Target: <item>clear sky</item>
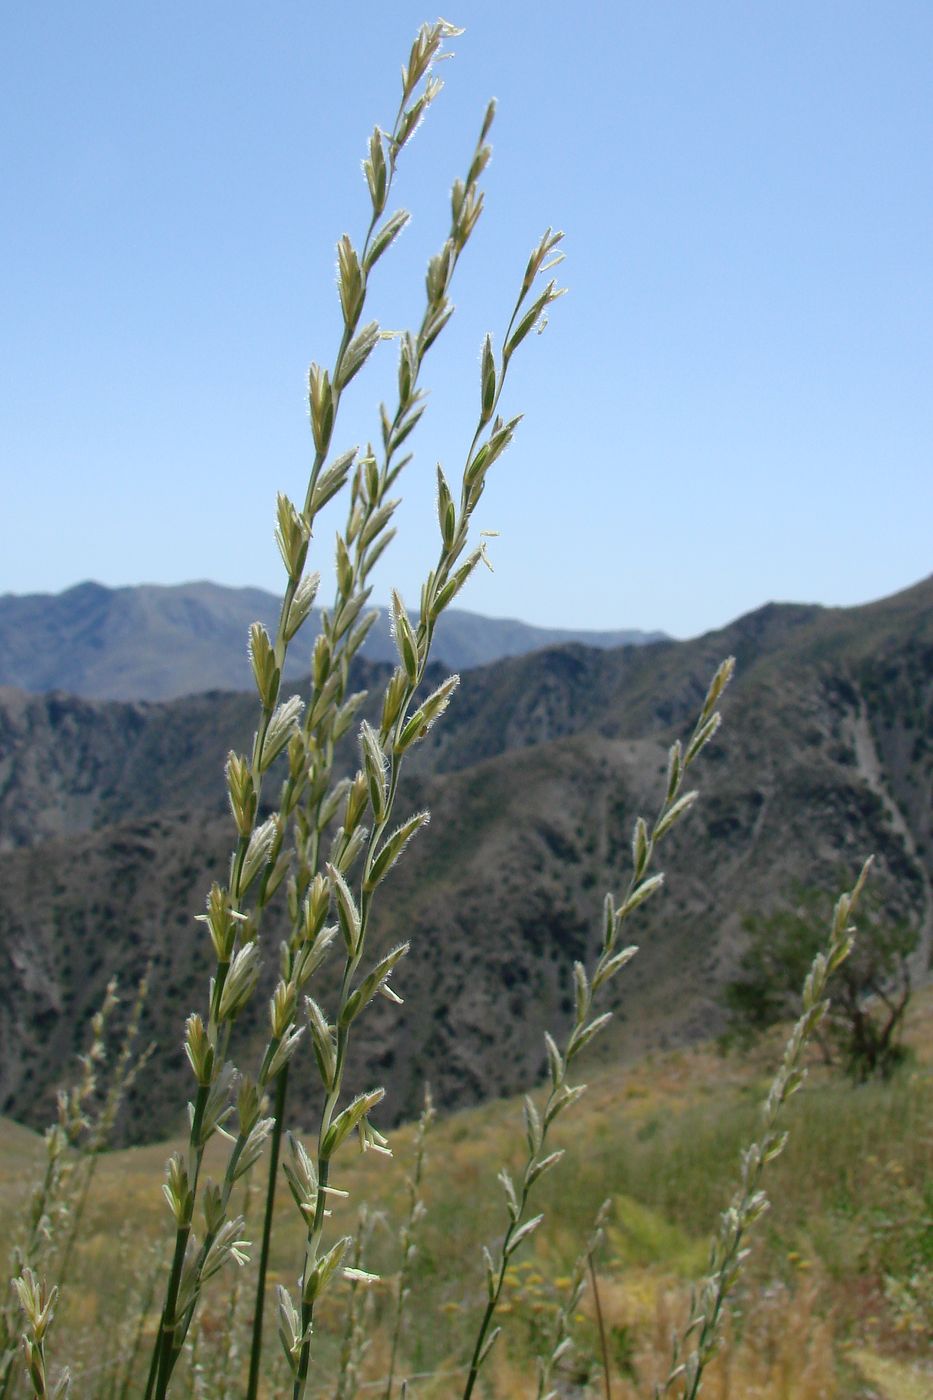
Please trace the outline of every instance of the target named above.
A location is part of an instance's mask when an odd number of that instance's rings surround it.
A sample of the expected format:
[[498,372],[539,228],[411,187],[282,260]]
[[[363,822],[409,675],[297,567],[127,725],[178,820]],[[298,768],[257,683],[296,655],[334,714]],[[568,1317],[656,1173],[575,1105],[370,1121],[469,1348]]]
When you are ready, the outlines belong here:
[[[933,13],[929,0],[652,0],[565,4],[444,0],[465,32],[441,72],[447,86],[403,159],[397,191],[415,221],[373,279],[373,316],[397,329],[420,316],[423,263],[445,236],[449,183],[464,169],[487,98],[499,98],[485,214],[454,287],[459,314],[424,369],[432,400],[404,491],[400,536],[378,581],[383,599],[394,582],[412,605],[435,548],[433,462],[457,474],[477,405],[481,335],[502,329],[530,247],[548,223],[566,229],[565,297],[517,363],[505,407],[527,414],[516,443],[492,475],[476,523],[502,533],[493,543],[494,575],[482,573],[461,600],[476,611],[563,626],[664,628],[678,637],[698,633],[772,599],[852,604],[897,591],[933,570]],[[333,246],[343,230],[360,239],[369,205],[359,166],[371,125],[392,121],[401,62],[426,9],[419,4],[138,0],[6,4],[2,12],[0,287],[3,327],[0,369],[0,592],[56,591],[89,577],[110,585],[202,579],[280,589],[281,569],[271,536],[276,488],[301,496],[310,450],[304,387],[309,360],[331,361],[339,333]],[[338,447],[376,435],[375,405],[394,370],[389,343],[347,402]],[[332,550],[327,526],[314,546],[325,564]]]

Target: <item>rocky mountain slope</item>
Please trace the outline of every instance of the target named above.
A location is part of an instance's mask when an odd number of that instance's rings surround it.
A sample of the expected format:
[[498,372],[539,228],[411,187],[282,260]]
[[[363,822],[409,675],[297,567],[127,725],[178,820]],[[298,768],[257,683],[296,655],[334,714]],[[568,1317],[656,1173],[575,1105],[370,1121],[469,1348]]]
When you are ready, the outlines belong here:
[[[110,589],[89,581],[57,595],[0,595],[0,684],[35,692],[61,691],[91,699],[164,700],[217,689],[249,691],[252,685],[246,654],[248,626],[257,619],[274,630],[280,600],[256,588],[233,589],[202,581],[173,587],[145,586]],[[439,623],[435,654],[457,671],[555,644],[578,641],[600,648],[655,641],[664,634],[634,630],[591,632],[536,627],[508,619],[492,619],[454,608]],[[394,661],[395,652],[384,611],[364,644],[363,653],[369,661]],[[317,627],[308,626],[308,644],[296,650],[290,674],[300,680]]]
[[[770,605],[696,641],[602,651],[573,644],[467,672],[451,709],[414,756],[398,802],[400,816],[428,804],[433,818],[380,891],[374,935],[379,947],[410,937],[414,950],[392,979],[406,1003],[400,1009],[378,999],[360,1023],[351,1070],[354,1084],[386,1083],[392,1118],[416,1109],[425,1076],[443,1104],[470,1102],[525,1086],[542,1070],[542,1030],[566,1025],[570,1006],[569,964],[595,947],[603,891],[626,883],[632,819],[659,804],[667,744],[688,729],[716,663],[731,652],[739,661],[722,732],[696,768],[702,801],[662,850],[668,885],[631,926],[642,951],[615,985],[616,1023],[598,1050],[605,1057],[709,1034],[720,1025],[719,993],[740,948],[742,914],[777,904],[796,885],[837,887],[869,851],[877,853],[877,882],[893,914],[911,913],[924,932],[918,967],[930,959],[933,859],[933,578],[888,600],[855,610]],[[128,1138],[150,1137],[178,1126],[190,1078],[180,1045],[184,1015],[203,1000],[209,965],[207,939],[194,919],[211,878],[224,870],[232,838],[220,774],[226,748],[248,743],[256,710],[249,696],[212,694],[162,705],[102,703],[5,691],[0,698],[0,1020],[0,1111],[40,1125],[51,1113],[55,1085],[67,1074],[111,972],[129,988],[149,960],[154,967],[146,1030],[160,1043],[123,1125]],[[247,1048],[264,1032],[265,999],[258,996],[237,1034]],[[311,1119],[314,1077],[304,1068],[295,1075]],[[377,693],[387,669],[363,664],[359,678]],[[327,1006],[337,965],[324,969],[316,995]],[[267,977],[274,978],[276,930],[269,924]]]

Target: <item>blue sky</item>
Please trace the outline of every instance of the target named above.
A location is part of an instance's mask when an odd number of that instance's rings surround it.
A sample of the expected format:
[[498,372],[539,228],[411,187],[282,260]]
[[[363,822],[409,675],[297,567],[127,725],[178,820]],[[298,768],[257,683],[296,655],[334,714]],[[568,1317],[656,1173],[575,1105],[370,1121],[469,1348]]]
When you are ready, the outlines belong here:
[[[412,604],[435,549],[433,462],[456,475],[477,409],[482,333],[502,329],[530,246],[548,223],[566,230],[565,297],[517,364],[505,406],[526,415],[518,440],[491,477],[476,523],[493,530],[494,574],[477,577],[462,602],[477,611],[558,625],[657,627],[691,636],[774,598],[852,604],[893,592],[930,573],[933,508],[933,8],[923,3],[791,0],[778,3],[464,4],[446,17],[465,26],[438,102],[406,154],[396,191],[415,220],[372,283],[373,315],[395,329],[419,316],[424,263],[445,236],[449,183],[464,169],[487,98],[499,98],[485,214],[454,287],[459,314],[424,369],[432,400],[404,489],[399,538],[377,582],[383,598],[395,583]],[[90,576],[110,585],[202,579],[281,588],[271,522],[276,488],[300,495],[310,452],[304,385],[309,360],[331,361],[339,332],[333,246],[343,230],[361,238],[368,202],[359,166],[371,125],[392,120],[401,62],[425,9],[409,3],[108,3],[5,5],[0,30],[6,60],[0,112],[4,215],[0,221],[2,538],[0,592],[56,591]],[[391,346],[347,397],[338,446],[367,441],[395,366]],[[327,568],[333,521],[316,537],[317,562]]]

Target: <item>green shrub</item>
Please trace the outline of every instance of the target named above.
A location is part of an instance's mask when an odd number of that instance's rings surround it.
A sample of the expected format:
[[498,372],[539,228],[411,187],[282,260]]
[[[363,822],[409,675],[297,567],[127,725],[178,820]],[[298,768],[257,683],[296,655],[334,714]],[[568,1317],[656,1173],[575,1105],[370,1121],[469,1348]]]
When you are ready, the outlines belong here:
[[[827,1056],[837,1054],[854,1080],[862,1082],[876,1075],[888,1079],[905,1058],[900,1038],[911,991],[909,959],[918,942],[918,930],[911,922],[892,923],[875,899],[864,900],[858,946],[836,973],[832,983],[833,1003],[820,1037]],[[748,940],[740,964],[739,975],[727,985],[725,996],[731,1022],[723,1043],[747,1045],[755,1036],[792,1013],[799,986],[822,942],[830,901],[822,891],[799,890],[792,905],[769,914],[753,913],[743,921]]]

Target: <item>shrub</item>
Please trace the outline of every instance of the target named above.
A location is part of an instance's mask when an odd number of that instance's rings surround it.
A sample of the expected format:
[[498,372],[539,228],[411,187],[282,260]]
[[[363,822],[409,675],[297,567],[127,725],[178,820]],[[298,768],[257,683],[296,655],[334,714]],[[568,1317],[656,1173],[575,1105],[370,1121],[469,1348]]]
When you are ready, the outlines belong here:
[[[874,898],[864,901],[859,944],[833,977],[833,1004],[821,1037],[827,1059],[835,1053],[855,1080],[862,1082],[876,1074],[888,1079],[905,1057],[900,1038],[911,989],[909,958],[917,943],[918,929],[909,922],[892,923]],[[748,940],[737,977],[727,985],[725,996],[731,1022],[724,1043],[745,1043],[791,1013],[801,981],[821,944],[830,901],[821,890],[800,890],[792,906],[767,914],[751,914],[743,921]]]

